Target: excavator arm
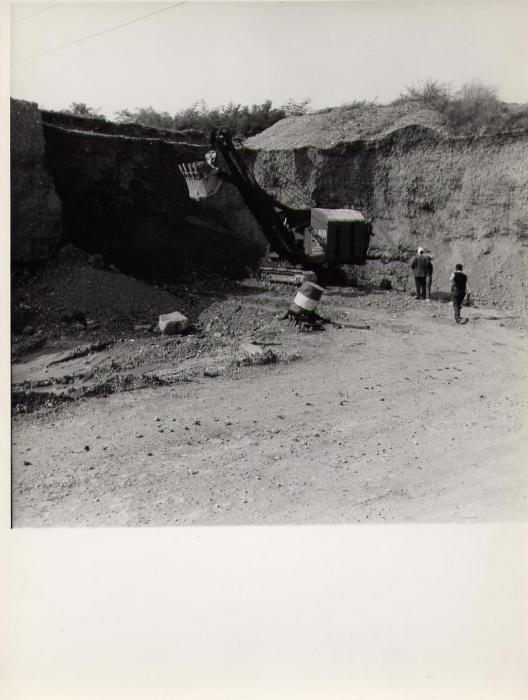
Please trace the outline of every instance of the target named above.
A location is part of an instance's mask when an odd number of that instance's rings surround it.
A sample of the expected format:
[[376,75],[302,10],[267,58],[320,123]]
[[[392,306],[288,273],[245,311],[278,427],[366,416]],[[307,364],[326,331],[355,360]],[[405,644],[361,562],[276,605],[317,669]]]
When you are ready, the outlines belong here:
[[[214,195],[220,188],[223,181],[228,181],[236,187],[270,245],[271,250],[292,264],[297,265],[305,262],[303,249],[295,235],[295,228],[288,225],[286,208],[274,204],[271,199],[259,186],[239,155],[233,144],[231,131],[225,127],[220,127],[213,130],[211,137],[211,144],[214,150],[207,153],[205,161],[180,165],[180,170],[186,180],[191,198],[198,200]],[[219,167],[216,154],[221,154],[227,173]],[[304,226],[309,226],[308,220]]]
[[[232,183],[237,189],[268,242],[272,251],[295,267],[303,267],[309,271],[305,275],[316,275],[322,279],[342,264],[365,265],[369,241],[372,234],[372,226],[359,211],[351,209],[312,209],[308,218],[300,211],[291,210],[276,202],[260,187],[233,144],[232,133],[227,127],[218,127],[211,134],[211,144],[214,150],[207,152],[204,161],[179,165],[180,169],[186,180],[191,198],[198,201],[214,195],[225,181]],[[221,156],[222,168],[217,156]]]

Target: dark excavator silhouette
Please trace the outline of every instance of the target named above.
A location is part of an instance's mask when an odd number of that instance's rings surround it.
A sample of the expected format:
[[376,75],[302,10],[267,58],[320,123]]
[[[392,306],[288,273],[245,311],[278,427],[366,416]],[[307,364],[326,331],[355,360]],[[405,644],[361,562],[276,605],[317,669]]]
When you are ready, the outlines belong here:
[[207,153],[204,161],[180,164],[179,168],[186,181],[191,199],[199,201],[216,194],[224,182],[230,182],[236,187],[269,244],[270,251],[282,266],[262,267],[261,271],[269,280],[299,283],[308,280],[328,280],[338,271],[340,265],[365,265],[373,225],[358,211],[351,209],[335,209],[313,208],[308,219],[305,212],[298,212],[275,201],[260,187],[235,148],[231,131],[224,126],[213,130],[211,137],[212,150]]

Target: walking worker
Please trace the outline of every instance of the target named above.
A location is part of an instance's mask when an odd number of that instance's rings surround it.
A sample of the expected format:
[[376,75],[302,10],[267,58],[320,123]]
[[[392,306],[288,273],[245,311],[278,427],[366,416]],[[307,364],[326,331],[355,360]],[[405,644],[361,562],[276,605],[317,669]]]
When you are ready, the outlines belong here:
[[450,277],[451,285],[452,300],[454,311],[454,316],[456,323],[461,323],[461,316],[460,316],[462,304],[466,295],[470,293],[469,287],[467,283],[467,276],[463,271],[463,265],[459,263],[455,265],[455,270]]
[[420,246],[417,250],[417,255],[411,260],[411,269],[413,270],[414,274],[416,289],[416,298],[426,300],[426,282],[428,274],[432,275],[433,268],[430,257],[426,255],[423,248]]

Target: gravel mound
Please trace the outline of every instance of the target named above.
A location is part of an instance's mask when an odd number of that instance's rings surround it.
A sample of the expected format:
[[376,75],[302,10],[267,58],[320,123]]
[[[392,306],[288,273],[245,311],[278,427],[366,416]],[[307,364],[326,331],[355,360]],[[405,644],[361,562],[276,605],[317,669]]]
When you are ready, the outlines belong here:
[[129,332],[138,324],[155,325],[159,315],[179,311],[194,321],[202,310],[210,305],[210,289],[221,296],[229,286],[229,282],[212,271],[188,269],[185,276],[180,276],[178,285],[164,284],[150,284],[121,273],[116,269],[94,267],[91,262],[96,256],[91,256],[68,244],[45,266],[33,274],[26,272],[14,274],[12,281],[12,330],[16,336],[27,337],[25,344],[34,344],[38,331],[44,332],[49,339],[63,337],[93,328],[97,332]]
[[171,295],[162,290],[112,270],[97,269],[89,264],[87,255],[69,246],[62,255],[51,261],[33,277],[25,281],[20,279],[14,286],[14,301],[25,304],[41,320],[50,325],[64,320],[70,323],[81,319],[83,314],[88,319],[92,319],[104,323],[115,321],[139,322],[158,313],[165,313],[174,310],[174,300]]
[[442,116],[434,110],[411,103],[404,103],[396,105],[374,105],[345,106],[297,117],[290,117],[278,122],[263,132],[246,140],[245,146],[252,149],[275,150],[308,147],[329,148],[341,142],[353,142],[359,140],[374,140],[382,138],[392,132],[410,125],[417,125],[447,133]]

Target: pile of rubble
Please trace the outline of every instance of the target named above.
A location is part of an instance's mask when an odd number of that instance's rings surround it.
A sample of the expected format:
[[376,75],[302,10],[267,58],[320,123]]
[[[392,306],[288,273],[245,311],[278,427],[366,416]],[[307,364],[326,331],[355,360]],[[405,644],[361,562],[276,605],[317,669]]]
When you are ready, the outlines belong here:
[[44,334],[51,341],[64,341],[71,337],[90,338],[94,333],[120,335],[151,328],[156,325],[160,316],[177,310],[194,320],[211,301],[211,295],[222,296],[234,285],[215,273],[191,269],[178,285],[147,283],[123,274],[113,266],[105,268],[100,255],[91,256],[68,244],[56,257],[35,273],[26,270],[14,271],[12,281],[12,329],[15,340],[15,352],[17,343]]
[[235,371],[249,364],[269,364],[289,359],[288,353],[271,352],[266,343],[288,327],[278,319],[284,309],[281,301],[266,300],[263,304],[257,297],[266,293],[268,285],[255,279],[236,284],[214,275],[189,270],[187,277],[177,285],[152,285],[122,274],[117,270],[102,267],[98,258],[68,246],[58,257],[36,273],[16,274],[13,285],[13,406],[15,413],[45,406],[52,407],[69,400],[100,395],[152,385],[163,385],[190,380],[198,375],[212,377]]
[[265,150],[279,150],[285,148],[300,148],[310,146],[321,148],[330,147],[343,142],[351,142],[362,140],[379,139],[391,132],[413,124],[446,133],[445,121],[438,111],[412,103],[406,103],[387,105],[357,104],[324,110],[299,117],[292,117],[282,120],[266,130],[247,140],[246,144],[250,149]]

